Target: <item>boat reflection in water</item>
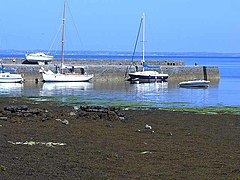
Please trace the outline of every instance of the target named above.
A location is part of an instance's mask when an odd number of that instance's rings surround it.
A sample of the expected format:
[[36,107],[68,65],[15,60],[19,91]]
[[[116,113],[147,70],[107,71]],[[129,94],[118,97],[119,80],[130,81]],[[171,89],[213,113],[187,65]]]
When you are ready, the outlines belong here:
[[[168,86],[168,82],[163,82],[159,83],[147,83],[131,84],[129,89],[131,91],[132,97],[130,97],[135,99],[135,101],[147,103],[151,103],[155,104],[159,102],[164,102],[167,96],[168,90],[169,92]],[[152,106],[151,104],[150,106]]]
[[23,84],[21,83],[0,83],[0,95],[13,95],[13,96],[17,95],[21,95],[23,90]]
[[163,82],[159,83],[143,83],[131,84],[131,86],[136,87],[133,89],[137,90],[135,91],[139,93],[144,92],[160,92],[167,91],[168,89],[168,82]]
[[46,96],[69,95],[77,95],[81,94],[81,91],[86,90],[94,89],[93,88],[93,83],[87,82],[45,82],[44,84],[43,82],[42,92],[41,90],[40,95]]

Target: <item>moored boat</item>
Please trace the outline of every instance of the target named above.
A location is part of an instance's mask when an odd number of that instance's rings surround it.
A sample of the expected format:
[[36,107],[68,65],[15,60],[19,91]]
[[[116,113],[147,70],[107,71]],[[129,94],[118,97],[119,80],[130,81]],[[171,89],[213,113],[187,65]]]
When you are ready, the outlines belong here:
[[[160,66],[152,66],[148,65],[145,61],[145,15],[143,14],[141,18],[140,25],[138,33],[137,39],[134,50],[133,56],[134,56],[138,39],[140,32],[141,29],[142,31],[142,58],[141,62],[142,66],[143,66],[141,71],[139,71],[136,69],[135,68],[135,72],[128,72],[129,77],[131,78],[127,79],[132,82],[137,82],[142,83],[147,82],[145,83],[154,82],[162,82],[167,81],[168,77],[168,74],[160,73],[158,71],[148,70],[143,69],[145,68],[156,69],[160,69]],[[133,61],[133,57],[132,60],[132,64],[134,64]],[[131,70],[131,65],[130,68]]]
[[90,81],[93,77],[93,75],[89,74],[90,75],[86,74],[72,73],[63,73],[59,72],[55,73],[50,70],[46,71],[44,69],[40,69],[41,74],[42,72],[43,81],[46,82],[86,82]]
[[53,60],[53,56],[46,54],[42,52],[37,52],[35,53],[29,53],[25,54],[25,58],[28,62],[32,63],[45,62],[45,63],[50,62]]
[[179,87],[197,87],[195,88],[200,87],[209,87],[209,83],[211,82],[203,79],[194,79],[192,80],[180,82],[179,85],[178,83]]
[[[46,82],[85,82],[90,81],[93,77],[95,75],[90,75],[85,73],[84,67],[80,66],[68,66],[64,65],[64,45],[65,39],[64,41],[65,36],[65,32],[66,8],[66,0],[64,0],[64,8],[62,22],[62,40],[61,59],[61,63],[60,67],[56,66],[56,72],[52,72],[51,70],[46,71],[42,66],[39,72],[42,73],[43,81]],[[75,70],[75,69],[80,68],[80,73],[76,73]],[[66,70],[69,72],[64,72]]]
[[160,72],[154,71],[139,71],[141,72],[137,72],[129,73],[130,79],[128,80],[132,81],[147,82],[159,82],[166,81],[168,77],[168,74],[158,73]]
[[14,74],[10,73],[15,71],[13,70],[3,68],[0,68],[0,83],[19,83],[23,82],[23,78],[22,78],[21,74]]

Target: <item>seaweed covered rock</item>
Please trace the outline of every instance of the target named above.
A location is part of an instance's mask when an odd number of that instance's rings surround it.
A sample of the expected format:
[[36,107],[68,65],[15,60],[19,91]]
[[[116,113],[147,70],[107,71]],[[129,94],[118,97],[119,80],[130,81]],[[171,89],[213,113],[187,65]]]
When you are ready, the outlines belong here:
[[40,108],[33,109],[29,109],[28,106],[24,105],[12,105],[10,106],[5,106],[4,108],[4,112],[1,114],[7,115],[9,117],[40,117],[45,120],[47,119],[47,117],[46,110],[44,109],[38,109]]
[[26,111],[28,110],[28,106],[24,105],[16,105],[14,106],[8,106],[4,107],[5,112],[6,111],[10,111],[12,113]]
[[90,119],[96,120],[97,119],[101,119],[110,121],[123,120],[124,120],[124,114],[120,112],[120,110],[119,108],[111,107],[107,108],[109,107],[93,106],[81,106],[80,109],[77,110],[77,113],[79,117],[86,117]]

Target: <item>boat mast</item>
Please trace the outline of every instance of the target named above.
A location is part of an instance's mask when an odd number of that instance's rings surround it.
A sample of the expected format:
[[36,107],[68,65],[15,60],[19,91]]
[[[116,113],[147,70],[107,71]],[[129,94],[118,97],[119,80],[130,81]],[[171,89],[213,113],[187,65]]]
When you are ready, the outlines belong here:
[[66,0],[64,0],[64,8],[63,12],[62,25],[62,43],[61,58],[61,73],[63,73],[63,69],[64,59],[64,42],[65,28],[65,23],[66,9]]
[[142,19],[142,65],[145,61],[145,15],[143,12]]

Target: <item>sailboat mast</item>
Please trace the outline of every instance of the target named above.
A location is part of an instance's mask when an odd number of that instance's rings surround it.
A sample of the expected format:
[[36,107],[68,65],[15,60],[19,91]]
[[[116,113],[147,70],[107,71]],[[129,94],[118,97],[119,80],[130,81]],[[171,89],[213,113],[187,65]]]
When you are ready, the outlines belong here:
[[66,10],[66,0],[64,0],[64,8],[63,12],[62,25],[62,43],[61,58],[61,72],[63,72],[64,57],[64,42],[65,28],[65,24]]
[[143,12],[142,19],[142,63],[146,62],[145,61],[145,15]]

